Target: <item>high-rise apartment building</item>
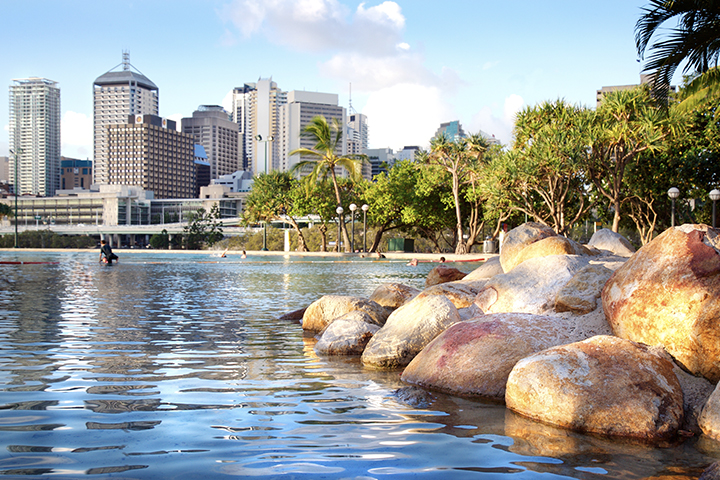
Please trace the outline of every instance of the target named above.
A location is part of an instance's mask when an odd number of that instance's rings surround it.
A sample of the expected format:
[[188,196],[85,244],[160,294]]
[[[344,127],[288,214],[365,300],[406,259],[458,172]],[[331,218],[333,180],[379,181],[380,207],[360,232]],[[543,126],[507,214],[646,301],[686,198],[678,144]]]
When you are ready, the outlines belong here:
[[196,187],[195,144],[193,136],[176,131],[176,122],[153,115],[131,115],[121,124],[112,124],[107,127],[108,134],[107,183],[118,185],[139,186],[146,190],[152,190],[157,199],[180,198],[191,198],[195,195]]
[[194,137],[195,142],[203,146],[210,166],[210,179],[235,172],[241,168],[242,164],[240,157],[238,124],[230,120],[230,114],[220,106],[212,105],[201,105],[190,117],[181,119],[181,131]]
[[369,137],[369,130],[367,116],[355,112],[348,114],[347,133],[347,154],[362,154],[368,149]]
[[[105,184],[110,183],[110,173],[108,167],[109,154],[108,145],[108,129],[110,125],[126,124],[129,115],[159,115],[159,89],[155,84],[138,71],[132,71],[128,53],[124,51],[122,63],[94,80],[93,89],[94,155],[94,182],[98,184]],[[118,71],[112,71],[119,66],[123,68]]]
[[34,77],[25,79],[15,79],[10,87],[9,116],[9,137],[10,153],[9,176],[15,192],[22,194],[28,194],[44,196],[53,196],[59,187],[61,147],[61,119],[60,90],[55,81]]
[[232,99],[231,116],[241,132],[241,157],[243,161],[243,168],[257,174],[279,169],[281,146],[279,141],[280,129],[280,118],[282,106],[287,102],[287,92],[281,91],[272,79],[260,79],[255,83],[248,83],[243,86],[233,90]]
[[[346,130],[346,109],[338,105],[338,94],[301,91],[290,91],[287,96],[287,103],[282,110],[282,130],[280,139],[282,144],[281,170],[289,172],[299,161],[306,160],[298,155],[289,156],[289,152],[299,148],[313,149],[315,146],[314,141],[301,135],[304,128],[317,116],[323,116],[330,124],[334,120],[338,120],[343,137],[338,144],[337,155],[345,155],[347,151],[347,143],[345,138]],[[301,176],[308,175],[310,168],[300,172]],[[338,169],[337,175],[345,175],[344,169]]]

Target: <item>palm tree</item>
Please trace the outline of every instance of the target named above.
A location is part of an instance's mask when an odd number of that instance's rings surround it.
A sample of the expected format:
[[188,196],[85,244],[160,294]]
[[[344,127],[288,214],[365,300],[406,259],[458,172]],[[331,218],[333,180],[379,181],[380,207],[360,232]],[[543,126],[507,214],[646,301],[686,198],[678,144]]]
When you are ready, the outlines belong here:
[[[644,13],[636,24],[635,31],[637,51],[641,59],[645,58],[646,51],[650,53],[643,71],[650,72],[653,77],[653,89],[663,100],[667,98],[671,80],[676,70],[683,62],[687,62],[683,70],[684,73],[705,73],[717,66],[720,49],[720,0],[650,0],[650,6],[643,9]],[[661,31],[661,26],[675,17],[679,23],[660,39],[651,42]],[[717,81],[718,75],[712,77]]]
[[[324,179],[329,175],[332,181],[338,206],[341,206],[341,195],[337,180],[336,167],[342,167],[348,172],[352,180],[359,181],[362,177],[362,167],[366,160],[365,155],[338,155],[342,150],[343,127],[337,119],[333,118],[330,124],[324,116],[316,116],[303,129],[301,136],[314,142],[314,148],[299,148],[289,152],[290,156],[298,154],[302,157],[310,157],[299,162],[291,169],[290,173],[301,172],[303,168],[309,166],[313,167],[309,177],[314,184],[319,178]],[[346,253],[349,252],[351,247],[344,221],[340,223]]]

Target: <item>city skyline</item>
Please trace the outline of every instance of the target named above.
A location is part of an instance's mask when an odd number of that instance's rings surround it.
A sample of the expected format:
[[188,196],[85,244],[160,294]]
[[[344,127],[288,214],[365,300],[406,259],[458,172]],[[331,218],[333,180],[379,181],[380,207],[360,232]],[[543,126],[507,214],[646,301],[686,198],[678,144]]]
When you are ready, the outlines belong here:
[[[0,14],[13,19],[0,34],[8,48],[0,67],[6,86],[15,78],[42,77],[55,79],[62,92],[62,155],[75,158],[92,158],[92,82],[121,63],[123,51],[129,51],[131,64],[159,86],[159,115],[178,121],[193,114],[199,105],[218,104],[226,107],[231,89],[262,78],[272,78],[283,91],[303,90],[338,94],[340,106],[352,107],[369,118],[369,147],[401,149],[405,145],[426,146],[440,123],[459,120],[466,132],[486,131],[506,143],[510,141],[513,115],[521,108],[557,98],[594,108],[596,90],[604,86],[639,83],[640,69],[634,44],[634,26],[646,1],[611,0],[599,5],[588,2],[526,2],[449,1],[440,5],[425,0],[373,2],[322,0],[295,2],[284,0],[229,0],[157,2],[142,5],[127,1],[114,2],[112,9],[89,2],[57,0],[30,5],[23,2],[2,2]],[[8,96],[0,96],[0,155],[8,155]]]

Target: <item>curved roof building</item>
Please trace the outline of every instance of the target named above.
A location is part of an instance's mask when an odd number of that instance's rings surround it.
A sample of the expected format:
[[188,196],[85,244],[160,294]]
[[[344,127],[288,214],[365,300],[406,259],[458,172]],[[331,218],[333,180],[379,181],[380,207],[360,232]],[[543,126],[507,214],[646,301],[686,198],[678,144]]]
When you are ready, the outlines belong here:
[[[132,71],[128,53],[123,51],[123,59],[122,63],[97,78],[93,83],[94,161],[93,171],[95,184],[109,184],[108,143],[108,125],[126,124],[129,115],[159,115],[159,89],[152,81],[138,71]],[[112,71],[121,66],[122,70]]]

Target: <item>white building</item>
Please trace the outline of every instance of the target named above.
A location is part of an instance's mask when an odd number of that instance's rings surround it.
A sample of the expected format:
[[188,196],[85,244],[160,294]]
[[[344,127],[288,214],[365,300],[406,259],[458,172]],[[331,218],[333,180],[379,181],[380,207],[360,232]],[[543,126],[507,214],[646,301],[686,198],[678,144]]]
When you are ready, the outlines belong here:
[[253,177],[251,173],[247,171],[237,171],[231,174],[225,175],[211,181],[211,185],[219,185],[227,187],[229,193],[250,192],[253,182]]
[[192,135],[197,143],[203,146],[210,166],[210,175],[211,179],[217,178],[222,175],[230,174],[242,168],[239,144],[239,133],[238,124],[230,120],[230,114],[220,106],[210,105],[202,105],[193,114],[191,118],[183,118],[181,121],[183,133]]
[[[52,197],[59,188],[61,148],[61,115],[60,90],[55,81],[34,77],[25,79],[14,79],[10,89],[9,114],[9,140],[10,150],[9,175],[10,183],[14,185],[14,191],[18,193]],[[16,162],[18,179],[15,178]]]
[[94,184],[105,184],[109,183],[108,158],[108,125],[127,123],[129,115],[159,115],[159,89],[153,82],[139,72],[130,71],[129,53],[124,51],[121,71],[109,71],[97,78],[93,85],[94,163]]
[[[335,118],[340,124],[342,137],[338,144],[337,155],[347,155],[347,143],[345,139],[346,109],[338,105],[338,94],[301,91],[290,91],[287,96],[287,102],[282,111],[282,130],[281,135],[282,149],[280,167],[282,171],[290,171],[301,159],[299,155],[289,156],[289,152],[299,148],[313,149],[315,145],[311,139],[301,136],[303,130],[315,116],[324,116],[330,124]],[[309,173],[310,168],[300,174],[305,175]],[[346,173],[339,171],[335,173],[342,175]],[[310,156],[308,159],[315,160]]]

